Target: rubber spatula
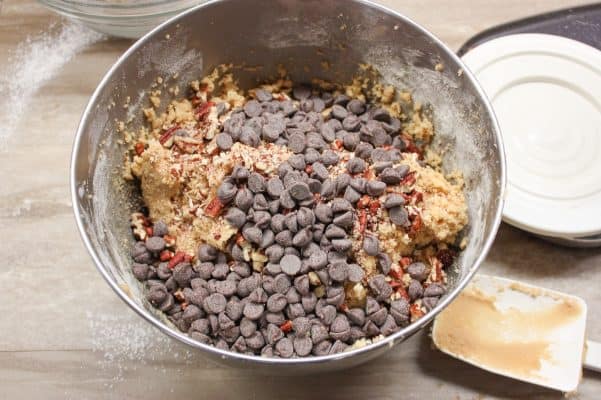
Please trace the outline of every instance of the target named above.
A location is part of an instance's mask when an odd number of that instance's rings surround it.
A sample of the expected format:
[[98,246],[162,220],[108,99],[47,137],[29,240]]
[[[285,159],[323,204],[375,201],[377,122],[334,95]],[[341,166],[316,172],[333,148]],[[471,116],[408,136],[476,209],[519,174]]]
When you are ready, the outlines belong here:
[[494,373],[565,392],[575,392],[581,377],[583,367],[601,372],[601,344],[585,340],[587,306],[581,298],[503,278],[481,275],[477,275],[452,303],[436,317],[432,332],[433,342],[441,351],[469,363]]

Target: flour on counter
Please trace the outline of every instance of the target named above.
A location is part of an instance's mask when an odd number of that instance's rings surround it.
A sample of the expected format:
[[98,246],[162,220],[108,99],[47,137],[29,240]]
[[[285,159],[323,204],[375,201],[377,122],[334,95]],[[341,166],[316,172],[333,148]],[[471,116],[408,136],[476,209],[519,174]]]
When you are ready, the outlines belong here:
[[52,25],[43,33],[35,37],[27,39],[18,45],[8,57],[8,65],[0,73],[0,151],[4,148],[8,140],[16,131],[31,99],[40,88],[59,73],[62,67],[66,64],[76,55],[92,44],[100,40],[104,36],[75,22],[66,21],[58,26]]
[[103,355],[98,365],[101,369],[110,371],[114,374],[111,382],[106,384],[110,387],[116,383],[124,380],[124,376],[129,369],[136,370],[138,365],[154,364],[154,368],[160,370],[168,363],[179,363],[183,366],[192,362],[194,354],[185,346],[163,334],[157,329],[136,318],[131,318],[126,315],[117,316],[109,315],[99,315],[88,312],[87,316],[90,332],[92,350]]

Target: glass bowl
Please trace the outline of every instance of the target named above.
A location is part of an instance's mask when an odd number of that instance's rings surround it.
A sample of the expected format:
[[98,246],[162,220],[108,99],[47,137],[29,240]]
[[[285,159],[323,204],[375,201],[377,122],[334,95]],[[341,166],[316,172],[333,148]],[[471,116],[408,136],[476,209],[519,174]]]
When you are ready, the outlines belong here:
[[40,3],[61,14],[79,21],[97,31],[114,36],[126,38],[137,39],[165,20],[193,6],[208,1],[205,0],[82,0],[39,0]]

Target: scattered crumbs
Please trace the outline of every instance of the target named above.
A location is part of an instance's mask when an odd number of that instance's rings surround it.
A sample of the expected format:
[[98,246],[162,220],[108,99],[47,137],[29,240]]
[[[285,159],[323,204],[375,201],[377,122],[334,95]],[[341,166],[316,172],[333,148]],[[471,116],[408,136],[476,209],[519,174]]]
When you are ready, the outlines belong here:
[[436,64],[434,68],[436,72],[442,72],[444,69],[444,64],[443,64],[439,62],[439,63]]
[[398,30],[399,29],[399,25],[394,25],[393,28],[394,30]]
[[163,78],[160,76],[159,75],[156,79],[156,80],[158,84],[162,84],[163,82]]
[[457,74],[458,77],[461,77],[463,74],[463,69],[458,69]]
[[170,34],[166,34],[165,37],[168,41],[171,37]]

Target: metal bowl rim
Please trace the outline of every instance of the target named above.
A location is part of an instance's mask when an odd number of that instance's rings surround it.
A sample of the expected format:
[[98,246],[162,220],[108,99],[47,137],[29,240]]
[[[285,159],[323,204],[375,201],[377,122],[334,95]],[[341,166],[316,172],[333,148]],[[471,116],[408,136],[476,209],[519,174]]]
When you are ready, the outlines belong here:
[[501,222],[506,183],[506,166],[505,153],[499,126],[491,105],[483,90],[469,69],[462,63],[461,59],[440,40],[424,28],[409,18],[387,7],[375,3],[370,0],[352,0],[352,1],[378,10],[400,20],[424,35],[449,56],[462,70],[476,90],[490,118],[499,157],[499,192],[498,205],[491,229],[483,244],[482,250],[468,272],[451,292],[429,312],[420,319],[397,332],[378,341],[360,348],[333,355],[285,359],[246,355],[223,350],[193,340],[184,333],[174,329],[161,322],[147,310],[130,298],[122,288],[110,276],[93,247],[84,227],[84,221],[79,213],[80,201],[77,194],[76,179],[76,165],[82,139],[90,115],[102,91],[116,70],[120,68],[130,55],[152,39],[164,28],[202,9],[229,0],[210,0],[187,10],[163,22],[136,41],[113,65],[104,76],[92,95],[83,113],[77,131],[72,150],[70,173],[70,184],[72,204],[78,229],[83,242],[97,269],[116,294],[140,316],[167,335],[195,348],[201,349],[221,358],[266,365],[297,365],[330,363],[373,351],[385,346],[393,347],[397,342],[412,335],[423,328],[456,297],[472,278],[489,252]]

